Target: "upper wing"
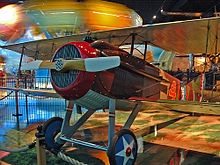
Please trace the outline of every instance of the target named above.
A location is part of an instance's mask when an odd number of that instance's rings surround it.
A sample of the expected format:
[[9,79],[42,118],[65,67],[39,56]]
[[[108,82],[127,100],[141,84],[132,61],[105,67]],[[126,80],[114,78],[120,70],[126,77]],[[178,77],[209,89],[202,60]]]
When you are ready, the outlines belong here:
[[[141,44],[147,41],[150,44],[161,48],[167,51],[177,52],[182,53],[206,53],[206,45],[208,43],[207,52],[210,53],[220,52],[220,47],[215,45],[220,45],[219,37],[220,39],[220,33],[217,32],[220,30],[220,17],[212,17],[214,18],[209,18],[190,20],[165,23],[151,24],[144,25],[142,26],[125,28],[106,31],[93,32],[89,35],[97,39],[105,40],[115,45],[131,43],[131,37],[128,37],[132,34],[136,34],[135,43]],[[43,60],[51,58],[55,50],[64,44],[68,42],[77,41],[81,41],[88,33],[79,34],[70,36],[51,39],[47,39],[17,44],[5,46],[0,46],[3,48],[15,51],[21,53],[23,46],[25,49],[24,54],[34,58]]]

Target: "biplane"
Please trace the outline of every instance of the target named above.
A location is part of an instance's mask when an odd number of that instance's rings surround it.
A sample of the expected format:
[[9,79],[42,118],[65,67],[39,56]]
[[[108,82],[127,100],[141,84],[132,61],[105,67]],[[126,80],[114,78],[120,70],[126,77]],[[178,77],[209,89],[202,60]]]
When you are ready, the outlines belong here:
[[[201,97],[206,97],[205,93],[201,92],[203,85],[202,76],[194,80],[185,86],[185,93],[181,89],[182,85],[179,79],[172,76],[150,63],[146,62],[147,45],[152,45],[163,49],[167,51],[178,52],[187,54],[192,53],[204,53],[208,54],[220,52],[220,32],[220,18],[218,17],[199,19],[165,23],[152,24],[105,31],[93,32],[85,33],[63,37],[33,41],[10,45],[1,46],[1,48],[15,51],[33,58],[37,61],[35,61],[22,65],[22,69],[26,70],[39,69],[50,69],[51,77],[51,82],[55,91],[49,91],[1,87],[1,90],[12,90],[28,94],[52,97],[62,97],[69,101],[69,105],[64,119],[55,116],[44,123],[43,130],[47,149],[58,155],[63,145],[67,142],[73,143],[100,150],[106,151],[109,158],[110,164],[134,164],[137,156],[138,145],[135,134],[129,130],[139,112],[141,112],[152,106],[159,106],[174,111],[189,114],[181,117],[181,119],[193,113],[204,114],[214,116],[220,115],[220,104],[200,102]],[[74,133],[90,118],[90,116],[100,109],[108,109],[108,146],[106,147],[83,141],[71,138]],[[119,111],[131,112],[130,115],[121,130],[115,133],[115,124],[116,112]],[[70,125],[70,120],[74,104],[78,106],[88,109],[75,124]],[[134,44],[141,44],[145,45],[145,50],[142,59],[133,55],[134,48]],[[130,44],[130,53],[118,47],[118,46]],[[215,145],[217,151],[219,152],[220,148]]]

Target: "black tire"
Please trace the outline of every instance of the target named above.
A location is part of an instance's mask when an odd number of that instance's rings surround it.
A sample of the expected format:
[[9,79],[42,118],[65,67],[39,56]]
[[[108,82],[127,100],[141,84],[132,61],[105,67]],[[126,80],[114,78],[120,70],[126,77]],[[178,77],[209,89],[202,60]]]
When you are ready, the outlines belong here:
[[[133,165],[136,159],[137,155],[138,146],[137,145],[137,141],[135,136],[130,130],[126,129],[122,129],[114,136],[108,149],[107,154],[109,158],[109,161],[111,165],[122,165],[124,164],[129,165]],[[125,161],[127,162],[124,162]]]
[[63,122],[63,119],[59,117],[55,117],[51,118],[44,123],[42,130],[45,134],[45,140],[47,149],[55,148],[57,149],[61,148],[64,144],[62,144],[55,142],[55,138],[57,134],[61,131],[61,127]]

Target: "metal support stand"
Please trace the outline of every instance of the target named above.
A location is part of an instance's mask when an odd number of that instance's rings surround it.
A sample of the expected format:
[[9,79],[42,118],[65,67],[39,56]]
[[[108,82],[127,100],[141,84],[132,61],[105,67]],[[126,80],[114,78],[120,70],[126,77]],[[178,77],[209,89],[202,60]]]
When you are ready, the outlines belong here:
[[[22,50],[22,51],[20,59],[19,66],[17,74],[17,79],[15,87],[17,88],[19,83],[19,80],[21,72],[21,65],[24,53],[24,51],[25,47],[23,45]],[[17,117],[17,130],[20,130],[19,121],[19,116],[21,116],[21,114],[19,114],[19,110],[18,106],[19,108],[18,103],[18,93],[16,90],[15,95],[16,99],[15,97],[16,101],[16,115],[13,115]]]
[[[28,97],[25,93],[25,99],[26,111],[26,115],[27,117],[26,116],[27,124],[29,124],[28,115]],[[25,77],[25,89],[27,89],[27,77]]]
[[36,143],[37,159],[37,164],[40,165],[46,165],[46,151],[43,147],[42,149],[42,145],[45,139],[44,134],[43,130],[42,132],[42,127],[40,124],[37,128],[38,132],[36,134],[35,132],[36,139]]
[[109,102],[109,119],[108,134],[108,146],[109,146],[111,141],[115,134],[115,114],[116,100],[114,99],[110,99]]
[[18,93],[16,90],[15,94],[16,104],[16,114],[15,114],[12,116],[16,116],[17,124],[17,129],[19,132],[20,129],[19,116],[21,116],[21,114],[19,114],[18,101]]
[[43,140],[42,136],[41,138],[37,138],[36,140],[36,144],[37,158],[37,164],[40,165],[46,165],[46,150],[41,147],[41,141]]

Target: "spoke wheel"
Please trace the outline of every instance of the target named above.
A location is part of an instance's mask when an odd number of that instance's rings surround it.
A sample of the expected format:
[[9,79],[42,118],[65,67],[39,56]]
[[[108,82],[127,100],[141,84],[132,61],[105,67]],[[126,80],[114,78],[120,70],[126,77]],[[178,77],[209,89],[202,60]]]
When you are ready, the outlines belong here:
[[133,165],[136,159],[137,155],[137,149],[138,149],[137,145],[137,141],[135,136],[130,130],[126,129],[122,129],[114,136],[108,149],[107,154],[109,158],[109,161],[111,165]]
[[62,147],[63,144],[56,143],[55,141],[55,137],[60,133],[63,120],[62,118],[58,117],[55,117],[51,118],[44,123],[42,130],[44,131],[45,135],[45,139],[46,145],[48,149],[54,148],[58,148]]

